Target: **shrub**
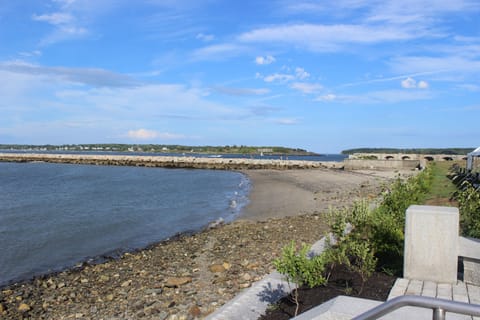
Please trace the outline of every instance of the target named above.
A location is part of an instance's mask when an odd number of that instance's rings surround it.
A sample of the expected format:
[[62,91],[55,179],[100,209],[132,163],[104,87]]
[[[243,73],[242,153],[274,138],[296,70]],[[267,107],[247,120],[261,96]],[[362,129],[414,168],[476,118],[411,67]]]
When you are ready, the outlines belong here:
[[324,255],[308,257],[310,246],[303,244],[298,253],[296,247],[294,240],[291,243],[283,248],[282,255],[279,259],[274,260],[274,265],[277,271],[285,276],[289,285],[293,284],[294,286],[292,293],[293,300],[296,305],[295,316],[297,315],[299,306],[298,299],[298,286],[308,285],[310,288],[325,284],[327,280],[324,276],[325,266]]
[[460,217],[460,228],[463,235],[476,238],[480,238],[480,193],[473,188],[475,187],[468,185],[463,191],[459,191],[456,196],[459,205]]

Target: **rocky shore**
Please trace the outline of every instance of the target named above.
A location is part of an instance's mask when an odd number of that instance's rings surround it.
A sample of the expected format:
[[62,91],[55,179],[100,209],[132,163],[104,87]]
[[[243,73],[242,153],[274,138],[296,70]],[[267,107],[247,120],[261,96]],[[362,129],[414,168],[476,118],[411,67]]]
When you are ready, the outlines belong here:
[[293,160],[253,159],[243,158],[212,158],[185,156],[149,156],[127,155],[102,155],[80,154],[56,154],[4,153],[0,153],[0,161],[11,162],[24,162],[39,161],[55,163],[83,164],[104,165],[135,166],[173,168],[183,168],[204,169],[227,170],[264,169],[275,169],[279,170],[292,169],[335,168],[343,167],[343,163],[331,162],[305,161]]
[[[251,177],[255,187],[252,193],[252,201],[243,218],[230,224],[222,225],[195,234],[176,237],[137,252],[124,254],[121,258],[96,265],[85,265],[75,269],[17,284],[0,289],[0,319],[201,319],[228,301],[241,291],[273,270],[272,261],[281,253],[281,248],[292,240],[312,244],[327,232],[323,216],[324,210],[318,210],[303,203],[304,199],[312,198],[313,204],[328,200],[331,206],[345,206],[358,197],[376,197],[380,191],[382,184],[398,173],[392,173],[388,176],[369,173],[351,173],[358,178],[351,184],[340,181],[352,181],[347,176],[337,179],[337,184],[320,182],[323,170],[301,170],[285,175],[285,171],[258,172]],[[292,207],[284,208],[275,219],[270,212],[262,217],[261,212],[282,195],[290,195],[287,199],[296,209],[290,212],[290,216],[285,216]],[[284,190],[284,193],[264,193],[263,197],[275,197],[269,201],[260,201],[257,195],[266,190]],[[338,172],[323,172],[337,176]],[[301,193],[289,192],[300,188]],[[255,219],[255,211],[260,213]]]

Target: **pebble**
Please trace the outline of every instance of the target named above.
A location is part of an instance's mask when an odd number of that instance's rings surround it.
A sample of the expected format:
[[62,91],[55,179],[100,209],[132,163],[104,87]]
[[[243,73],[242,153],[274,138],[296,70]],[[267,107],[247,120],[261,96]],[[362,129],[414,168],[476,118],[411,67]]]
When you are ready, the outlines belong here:
[[193,278],[189,277],[170,277],[172,278],[168,278],[165,284],[165,286],[170,288],[174,287],[178,287],[186,284],[191,282]]
[[218,264],[214,264],[209,267],[210,271],[214,273],[220,273],[225,271],[227,269],[222,265]]
[[18,308],[18,311],[23,313],[24,312],[30,311],[31,307],[29,305],[25,303],[21,303]]

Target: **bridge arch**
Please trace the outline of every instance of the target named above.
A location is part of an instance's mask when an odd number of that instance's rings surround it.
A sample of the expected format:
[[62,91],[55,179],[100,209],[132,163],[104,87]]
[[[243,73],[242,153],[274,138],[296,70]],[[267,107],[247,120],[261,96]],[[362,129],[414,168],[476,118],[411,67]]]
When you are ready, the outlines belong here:
[[391,160],[394,159],[394,156],[390,155],[388,155],[384,158],[387,160]]
[[453,158],[451,157],[446,156],[446,157],[441,158],[446,161],[453,161]]
[[402,160],[410,160],[411,159],[410,156],[404,155],[406,156],[402,156]]
[[424,159],[428,161],[434,161],[434,157],[430,156],[425,156]]

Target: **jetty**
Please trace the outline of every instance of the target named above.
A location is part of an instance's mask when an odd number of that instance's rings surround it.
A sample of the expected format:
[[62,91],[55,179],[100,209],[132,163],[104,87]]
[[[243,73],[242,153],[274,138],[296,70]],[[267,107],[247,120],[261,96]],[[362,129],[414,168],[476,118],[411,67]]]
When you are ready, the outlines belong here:
[[297,169],[332,168],[343,168],[343,162],[324,162],[314,161],[292,160],[260,159],[238,158],[217,158],[182,156],[168,156],[112,155],[72,154],[31,153],[30,153],[0,153],[0,162],[42,162],[57,163],[78,164],[101,165],[131,166],[146,167],[179,168],[206,169],[229,170],[260,169],[276,169],[280,170]]

